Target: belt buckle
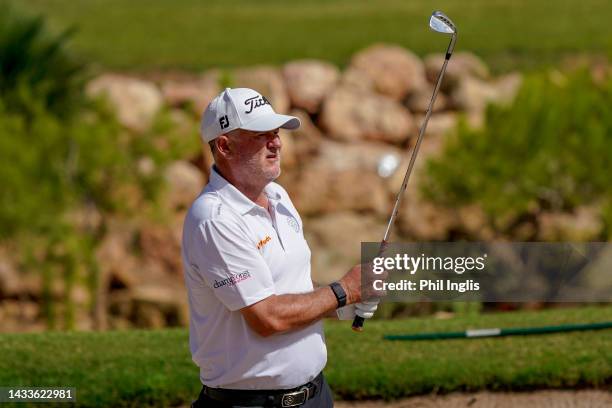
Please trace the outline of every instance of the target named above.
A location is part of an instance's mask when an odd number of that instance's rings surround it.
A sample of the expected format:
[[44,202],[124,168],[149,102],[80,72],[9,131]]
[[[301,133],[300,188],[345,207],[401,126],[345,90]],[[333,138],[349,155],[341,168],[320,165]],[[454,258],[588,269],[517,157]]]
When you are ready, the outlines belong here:
[[293,407],[298,406],[304,404],[308,400],[309,396],[309,389],[306,387],[304,387],[298,391],[293,392],[289,393],[283,395],[281,401],[281,407],[285,408],[288,407]]

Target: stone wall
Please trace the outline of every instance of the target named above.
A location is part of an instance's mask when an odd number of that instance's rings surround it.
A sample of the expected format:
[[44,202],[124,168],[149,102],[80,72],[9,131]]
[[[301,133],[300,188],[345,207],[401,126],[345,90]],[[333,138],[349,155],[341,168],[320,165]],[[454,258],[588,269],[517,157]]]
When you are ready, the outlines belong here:
[[[302,127],[296,132],[282,132],[283,171],[279,182],[285,186],[305,221],[305,230],[313,255],[313,278],[322,284],[338,278],[353,264],[359,262],[360,242],[380,240],[407,166],[408,160],[443,61],[443,54],[428,55],[423,59],[396,45],[377,44],[356,53],[343,71],[325,61],[311,60],[292,61],[281,67],[259,66],[226,71],[212,70],[199,74],[176,73],[136,76],[114,73],[102,74],[87,85],[88,95],[107,97],[121,125],[137,136],[149,131],[160,110],[168,110],[177,126],[184,126],[185,138],[197,138],[197,120],[209,101],[221,91],[221,83],[255,88],[266,96],[278,112],[291,114],[301,118]],[[166,188],[160,204],[166,215],[163,221],[103,214],[91,207],[73,215],[75,222],[94,223],[98,231],[104,231],[95,252],[100,274],[97,294],[89,294],[82,285],[70,291],[77,307],[76,329],[96,329],[188,325],[188,315],[180,255],[181,228],[185,210],[206,182],[212,161],[206,145],[200,152],[170,164],[163,172]],[[417,188],[422,168],[427,159],[439,153],[445,138],[453,132],[459,114],[465,114],[471,126],[482,126],[486,103],[510,103],[521,83],[521,75],[515,73],[493,78],[484,62],[472,54],[457,52],[450,62],[395,229],[395,239],[418,240],[451,240],[458,232],[481,240],[494,237],[479,207],[440,208],[422,198]],[[41,314],[41,277],[34,271],[20,270],[19,261],[5,251],[0,254],[0,331],[45,329]],[[558,234],[560,225],[572,226],[572,216],[551,214],[547,221],[549,234]],[[152,170],[151,158],[144,157],[136,164],[143,175]],[[58,287],[55,295],[60,299],[68,293]],[[578,215],[589,220],[590,212],[586,209]],[[555,223],[553,217],[563,217],[562,223]]]

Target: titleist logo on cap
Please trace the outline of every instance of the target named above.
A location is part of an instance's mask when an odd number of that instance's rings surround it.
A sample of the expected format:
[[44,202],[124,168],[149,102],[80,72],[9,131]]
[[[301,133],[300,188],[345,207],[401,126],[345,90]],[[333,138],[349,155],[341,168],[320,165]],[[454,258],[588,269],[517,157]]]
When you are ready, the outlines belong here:
[[259,107],[266,105],[271,105],[269,101],[263,96],[255,96],[245,100],[244,104],[249,107],[247,111],[245,111],[246,114],[250,114],[253,110]]

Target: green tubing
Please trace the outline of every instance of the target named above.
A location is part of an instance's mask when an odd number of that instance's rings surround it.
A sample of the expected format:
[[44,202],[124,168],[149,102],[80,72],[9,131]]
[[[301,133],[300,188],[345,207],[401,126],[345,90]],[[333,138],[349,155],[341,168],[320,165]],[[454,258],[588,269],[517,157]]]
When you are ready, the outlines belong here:
[[575,324],[522,328],[514,328],[502,329],[498,328],[471,330],[467,330],[463,332],[450,332],[428,333],[423,333],[403,335],[384,335],[383,338],[387,340],[397,340],[401,341],[406,340],[429,340],[450,339],[465,338],[470,339],[474,338],[512,336],[557,333],[563,332],[607,329],[612,328],[612,322],[600,322],[602,323]]

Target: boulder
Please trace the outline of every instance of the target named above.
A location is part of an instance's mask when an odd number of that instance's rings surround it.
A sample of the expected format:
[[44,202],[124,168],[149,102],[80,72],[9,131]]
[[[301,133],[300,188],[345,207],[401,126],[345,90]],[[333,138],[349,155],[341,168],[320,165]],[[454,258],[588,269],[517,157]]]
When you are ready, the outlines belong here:
[[[456,112],[440,112],[431,114],[426,130],[424,138],[443,138],[455,130],[458,122],[458,118]],[[415,116],[415,121],[419,127],[422,126],[425,114],[420,114]]]
[[[404,102],[404,104],[412,113],[426,113],[428,107],[433,93],[433,86],[429,84],[417,90],[409,95]],[[440,92],[439,91],[433,106],[433,112],[438,112],[444,110],[448,107],[447,96]]]
[[451,95],[453,106],[458,109],[466,111],[470,113],[477,112],[483,112],[487,104],[496,101],[498,93],[495,87],[491,84],[482,80],[470,77],[467,77],[462,79],[453,91]]
[[[457,226],[457,217],[450,209],[435,205],[424,198],[421,192],[421,183],[426,181],[423,175],[426,164],[429,159],[441,153],[445,138],[432,135],[425,135],[406,190],[402,199],[396,225],[401,234],[413,239],[424,240],[443,240],[448,238],[449,231]],[[401,171],[396,172],[393,177],[389,178],[387,183],[388,189],[396,194],[400,189],[412,150],[403,154],[403,161],[399,167]]]
[[495,94],[494,102],[498,104],[507,105],[512,103],[522,84],[523,80],[522,74],[515,72],[501,76],[493,82],[493,86],[496,91]]
[[376,92],[375,83],[366,72],[361,70],[358,68],[349,66],[342,74],[340,81],[340,86],[358,91],[366,92],[371,93]]
[[136,229],[132,222],[122,219],[109,219],[106,223],[106,233],[99,243],[95,253],[97,264],[100,270],[100,281],[98,285],[101,291],[105,293],[109,289],[132,287],[140,283],[138,261],[131,251],[136,235]]
[[538,230],[537,234],[538,240],[545,241],[567,241],[571,242],[596,241],[601,239],[604,227],[600,212],[597,208],[583,206],[575,209],[574,213],[555,212],[543,213],[538,216]]
[[[485,80],[490,78],[490,73],[488,68],[484,62],[474,54],[467,52],[459,52],[454,53],[447,66],[446,72],[440,89],[446,92],[450,91],[455,88],[459,84],[461,80],[467,77],[472,77],[478,79]],[[434,85],[437,80],[445,58],[444,54],[437,53],[428,55],[424,59],[424,64],[427,80]]]
[[476,114],[484,112],[486,105],[490,103],[505,105],[512,103],[522,83],[522,76],[517,73],[513,73],[501,77],[492,82],[487,82],[470,77],[464,78],[452,93],[451,96],[454,106],[469,113]]
[[22,292],[22,280],[21,280],[17,269],[13,261],[4,251],[0,251],[0,299],[5,298],[13,298],[18,297]]
[[399,162],[401,150],[387,145],[368,142],[345,144],[329,141],[322,141],[320,149],[320,154],[305,164],[296,180],[290,184],[286,185],[296,206],[302,215],[318,214],[333,211],[351,210],[381,214],[387,214],[389,210],[388,197],[383,178],[377,174],[381,160],[387,156],[394,156]]
[[375,216],[343,211],[326,214],[318,218],[305,221],[305,233],[312,252],[312,270],[313,280],[320,284],[327,284],[340,278],[354,265],[360,263],[361,249],[360,242],[377,242],[383,237],[386,226],[385,221]]
[[329,136],[338,140],[354,142],[364,139],[400,144],[406,141],[414,134],[415,128],[412,116],[401,104],[385,96],[357,91],[344,87],[339,87],[325,99],[320,119],[320,125]]
[[318,154],[322,142],[324,137],[319,128],[315,126],[307,113],[300,110],[293,110],[290,114],[296,117],[300,120],[301,124],[299,128],[290,132],[292,136],[292,141],[294,153],[298,162],[304,162],[309,159]]
[[295,136],[292,131],[284,129],[280,129],[279,134],[281,141],[282,148],[281,149],[281,166],[283,171],[290,170],[296,167],[297,163],[297,159],[295,151],[294,140]]
[[164,202],[165,208],[175,211],[179,211],[189,207],[195,198],[198,196],[205,184],[203,175],[195,165],[185,161],[176,161],[168,165],[164,172],[164,178],[166,182],[166,190],[164,194]]
[[375,44],[361,51],[354,55],[351,61],[350,66],[358,69],[364,72],[372,80],[377,91],[397,101],[401,100],[408,94],[426,85],[425,71],[423,63],[415,54],[397,45],[381,44]]
[[257,67],[237,69],[233,73],[233,88],[244,87],[254,89],[267,98],[277,113],[288,113],[290,106],[290,102],[283,76],[280,70],[276,68],[267,66],[257,66]]
[[311,114],[318,112],[321,104],[325,96],[334,89],[340,75],[338,68],[334,65],[327,62],[315,60],[298,60],[286,64],[283,69],[283,73],[289,96],[291,103],[294,108],[302,109]]
[[457,212],[459,228],[471,239],[483,241],[488,241],[495,238],[495,233],[493,230],[485,213],[479,205],[474,204],[461,207]]
[[155,116],[162,106],[163,102],[162,94],[154,84],[143,80],[115,74],[105,74],[88,83],[86,90],[88,96],[93,97],[106,96],[116,112],[118,121],[125,127],[136,132],[142,132],[148,129],[151,125]]
[[217,73],[208,73],[190,80],[182,79],[171,79],[166,81],[161,84],[161,91],[166,104],[172,107],[180,108],[189,107],[198,115],[202,113],[213,98],[220,93],[219,78]]
[[93,202],[89,202],[78,207],[71,209],[64,214],[65,220],[67,222],[73,227],[80,232],[93,234],[100,229],[103,223],[103,215]]
[[[138,237],[139,248],[143,259],[148,263],[156,263],[163,269],[164,273],[178,275],[182,275],[181,246],[181,236],[177,237],[170,225],[165,225],[145,224],[140,230]],[[143,266],[142,271],[149,269]],[[160,272],[155,274],[161,275]]]
[[447,240],[451,229],[456,227],[457,221],[454,214],[448,209],[429,202],[422,197],[418,195],[407,194],[408,198],[403,202],[398,219],[398,224],[399,230],[403,235],[413,239],[426,241]]

